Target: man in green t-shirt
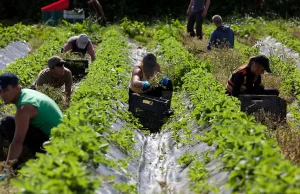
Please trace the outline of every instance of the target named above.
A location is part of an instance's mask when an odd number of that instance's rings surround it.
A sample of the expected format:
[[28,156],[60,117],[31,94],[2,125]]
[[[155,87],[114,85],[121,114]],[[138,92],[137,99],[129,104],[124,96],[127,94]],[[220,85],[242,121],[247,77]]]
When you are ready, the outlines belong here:
[[51,133],[51,129],[59,124],[63,115],[57,104],[49,97],[37,91],[29,89],[22,89],[18,82],[18,78],[15,74],[7,72],[0,75],[0,96],[5,104],[15,104],[17,109],[15,116],[11,115],[5,115],[0,122],[0,134],[3,139],[8,140],[10,144],[8,154],[6,161],[6,165],[11,167],[11,161],[19,158],[23,150],[23,145],[27,145],[33,152],[43,152],[41,148],[44,142],[49,140],[49,137]]

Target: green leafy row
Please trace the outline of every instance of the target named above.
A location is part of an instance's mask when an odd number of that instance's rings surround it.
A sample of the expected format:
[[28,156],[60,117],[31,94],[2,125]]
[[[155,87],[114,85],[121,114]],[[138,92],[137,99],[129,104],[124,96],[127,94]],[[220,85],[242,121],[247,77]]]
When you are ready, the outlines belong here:
[[40,29],[39,30],[37,26],[29,26],[19,23],[12,26],[4,27],[0,24],[0,32],[1,36],[0,43],[0,48],[3,47],[4,47],[11,42],[19,40],[24,40],[28,41],[31,38],[37,35]]
[[[211,131],[207,133],[203,140],[209,143],[215,143],[218,148],[215,154],[215,158],[220,154],[226,167],[230,172],[228,183],[235,191],[243,191],[253,193],[261,192],[266,193],[284,193],[289,192],[294,193],[299,192],[299,187],[300,181],[297,175],[300,169],[295,166],[288,161],[283,160],[283,156],[279,153],[279,148],[275,140],[271,139],[265,137],[264,132],[265,126],[257,124],[253,118],[247,116],[243,113],[236,111],[240,108],[237,100],[228,97],[223,94],[224,88],[213,79],[212,75],[200,69],[196,69],[184,77],[185,83],[183,87],[190,94],[190,98],[195,106],[195,114],[199,117],[198,124],[207,123],[211,123]],[[198,90],[191,86],[198,83]]]
[[[92,24],[86,22],[82,24],[73,24],[65,23],[65,25],[58,28],[47,26],[39,27],[43,30],[39,32],[39,37],[46,40],[39,48],[32,53],[22,58],[14,60],[9,66],[2,71],[7,72],[12,72],[17,74],[20,78],[20,84],[25,87],[30,86],[38,74],[41,69],[45,67],[49,58],[60,53],[61,48],[67,40],[67,39],[80,33],[87,33],[94,43],[99,39],[92,34],[94,34],[102,31],[98,25]],[[33,30],[34,28],[26,26],[20,24],[16,26],[16,31],[21,31],[21,29],[29,29]],[[29,33],[33,36],[37,35],[32,32]],[[90,30],[94,30],[93,32]]]
[[274,38],[278,41],[284,44],[288,47],[295,50],[296,52],[300,53],[300,43],[299,39],[300,31],[298,27],[299,23],[295,22],[291,20],[289,21],[280,19],[268,21],[262,18],[258,18],[246,17],[240,21],[231,25],[232,29],[234,30],[237,37],[246,38],[246,39],[251,37],[256,40],[258,40],[270,36]]
[[[22,58],[16,59],[11,63],[4,69],[0,71],[0,73],[7,72],[13,72],[19,76],[19,82],[23,87],[27,87],[31,85],[34,81],[39,73],[46,65],[48,60],[50,56],[56,55],[60,52],[60,48],[66,40],[69,32],[66,28],[61,28],[45,27],[41,33],[40,37],[48,37],[46,41],[45,40],[42,46],[41,46],[33,52]],[[4,112],[11,114],[15,111],[8,106],[4,107]],[[0,99],[0,106],[3,103]]]
[[[217,146],[217,150],[214,156],[222,158],[226,170],[230,171],[228,182],[229,187],[233,188],[234,191],[239,192],[243,191],[247,193],[287,193],[285,192],[295,193],[299,192],[300,179],[298,175],[300,169],[284,159],[280,152],[276,141],[265,137],[264,132],[265,126],[257,124],[254,119],[239,111],[239,100],[229,97],[224,94],[224,87],[219,84],[207,70],[207,65],[203,64],[198,67],[195,65],[191,72],[185,75],[182,80],[184,84],[182,89],[187,92],[194,106],[192,113],[193,117],[199,125],[206,125],[211,130],[201,139],[209,145],[213,143]],[[182,45],[173,38],[170,38],[161,43],[162,48],[168,45],[174,45],[160,52],[161,55],[184,56],[191,55],[186,51]],[[201,173],[203,177],[207,177],[204,171],[198,172],[201,167],[191,167],[189,171],[189,175],[192,180],[191,189],[196,192],[200,192],[207,187],[207,182],[201,182],[197,179],[192,179],[194,175]],[[167,60],[167,63],[174,66],[180,66],[188,61],[179,63],[175,60]]]
[[44,44],[33,53],[28,55],[23,58],[17,59],[15,60],[4,69],[3,72],[12,72],[17,74],[20,78],[20,84],[25,87],[30,86],[38,74],[40,70],[46,66],[48,60],[51,56],[59,54],[60,48],[64,43],[68,37],[68,31],[62,28],[58,29],[48,27],[45,30],[45,36],[49,36],[48,40],[44,42]]
[[[108,149],[109,141],[115,142],[120,147],[129,152],[134,144],[133,136],[133,132],[126,127],[121,129],[118,136],[114,131],[109,138],[105,134],[110,133],[112,124],[117,118],[127,119],[120,113],[121,109],[117,102],[119,96],[115,93],[119,84],[120,80],[124,80],[128,72],[123,72],[119,67],[128,68],[129,61],[127,44],[117,31],[113,30],[108,30],[103,36],[103,41],[99,50],[97,50],[97,56],[101,56],[89,67],[89,72],[72,97],[72,102],[70,107],[67,111],[62,123],[52,131],[52,137],[50,145],[46,146],[47,153],[38,155],[38,159],[29,161],[20,171],[20,176],[13,183],[24,192],[30,192],[34,193],[42,191],[48,193],[94,193],[101,185],[101,176],[95,173],[94,167],[99,163],[107,165],[113,168],[120,168],[117,162],[107,159],[105,155]],[[136,185],[129,185],[132,193],[136,192]],[[120,190],[129,188],[115,184],[116,188]],[[120,162],[123,168],[125,163]]]

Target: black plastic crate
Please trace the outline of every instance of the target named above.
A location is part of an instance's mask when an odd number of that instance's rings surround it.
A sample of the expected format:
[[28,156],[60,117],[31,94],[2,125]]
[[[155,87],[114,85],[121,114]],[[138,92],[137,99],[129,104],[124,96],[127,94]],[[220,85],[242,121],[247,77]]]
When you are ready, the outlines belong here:
[[88,68],[89,62],[88,60],[77,60],[63,59],[68,62],[68,63],[64,65],[67,68],[71,71],[73,76],[85,75],[87,74],[86,69]]
[[170,100],[149,96],[148,96],[141,94],[133,93],[131,97],[131,100],[129,106],[129,111],[131,111],[134,115],[139,117],[150,118],[158,120],[163,120],[165,116],[168,116],[170,109]]
[[275,95],[240,95],[239,98],[241,102],[241,110],[250,114],[255,112],[259,110],[259,109],[263,109],[265,111],[270,113],[277,118],[281,119],[279,120],[283,120],[286,118],[287,110],[287,105],[285,100]]

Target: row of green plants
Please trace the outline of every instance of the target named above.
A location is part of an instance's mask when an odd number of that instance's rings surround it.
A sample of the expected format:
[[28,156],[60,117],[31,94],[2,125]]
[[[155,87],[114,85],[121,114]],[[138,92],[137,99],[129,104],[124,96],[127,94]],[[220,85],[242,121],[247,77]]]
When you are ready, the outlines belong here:
[[[249,117],[244,113],[238,111],[240,106],[238,100],[227,96],[223,93],[224,89],[217,81],[213,79],[212,75],[201,69],[196,69],[184,77],[185,83],[182,88],[190,94],[190,98],[195,106],[194,115],[196,116],[198,124],[209,123],[211,129],[202,140],[209,144],[213,143],[218,147],[214,157],[220,156],[225,165],[225,169],[230,171],[228,182],[228,186],[237,192],[255,193],[259,192],[266,193],[297,193],[300,181],[297,175],[300,169],[284,159],[275,140],[264,136],[265,126],[256,123],[253,117]],[[193,87],[197,84],[197,88]]]
[[[236,39],[251,46],[258,40],[265,37],[270,36],[274,37],[278,41],[282,43],[300,53],[300,43],[299,39],[300,35],[299,22],[298,20],[284,20],[280,19],[274,20],[266,20],[261,17],[254,18],[250,16],[245,17],[240,19],[231,19],[228,21],[224,21],[225,24],[230,26],[234,30],[236,37]],[[167,24],[159,22],[155,23],[152,27],[146,26],[144,22],[132,21],[124,18],[120,25],[122,30],[131,38],[133,38],[141,42],[147,43],[149,38],[156,37],[158,33],[166,32],[166,28],[169,28],[168,34],[172,33],[174,37],[179,40],[181,37],[182,31],[186,31],[186,21],[182,22],[175,20],[168,21]],[[210,25],[204,25],[203,27],[204,37],[208,40],[211,33],[216,27],[212,24]],[[177,33],[179,29],[181,32]]]
[[37,36],[41,31],[37,26],[32,26],[24,25],[20,23],[16,24],[12,26],[5,27],[0,24],[0,31],[1,37],[0,44],[0,48],[4,47],[11,42],[19,40],[24,40],[28,41],[29,40],[33,37]]
[[[6,72],[10,72],[14,73],[19,76],[19,82],[22,87],[28,87],[33,83],[36,78],[38,74],[47,64],[47,62],[50,57],[59,54],[60,48],[64,43],[68,37],[68,30],[65,28],[58,29],[50,27],[45,27],[45,28],[38,37],[48,37],[48,40],[43,42],[43,44],[33,52],[22,58],[16,59],[11,63],[4,69],[0,71],[0,73]],[[2,111],[6,113],[12,114],[15,110],[10,106],[5,106]],[[4,104],[0,99],[0,107]]]
[[[198,68],[212,70],[212,67],[202,62],[191,54],[185,51],[180,42],[182,39],[182,33],[183,27],[179,21],[174,21],[169,25],[156,25],[150,40],[146,41],[150,44],[147,45],[150,50],[155,50],[155,53],[158,57],[158,63],[161,65],[162,73],[172,80],[177,92],[173,92],[172,103],[172,107],[174,111],[174,115],[172,117],[163,128],[162,130],[172,130],[172,137],[179,147],[188,145],[191,146],[202,142],[204,130],[195,134],[192,130],[193,128],[204,129],[209,125],[195,126],[195,120],[200,118],[196,117],[189,101],[189,96],[183,91],[181,89],[183,82],[182,77],[193,69]],[[205,166],[210,160],[210,153],[204,151],[203,153],[186,153],[178,158],[178,162],[183,169],[189,166],[188,175],[191,182],[190,189],[196,193],[204,193],[211,191],[218,192],[218,187],[207,184],[207,180],[209,177],[209,173]],[[137,36],[132,36],[128,35],[137,41],[142,42]],[[129,22],[125,22],[128,28],[132,27]],[[123,25],[122,29],[127,35],[128,33]],[[201,161],[196,158],[201,154],[202,158]],[[135,32],[139,32],[138,28]],[[198,88],[196,84],[194,88]],[[213,144],[209,141],[209,145]]]
[[[100,43],[100,38],[94,36],[95,32],[101,32],[102,30],[99,26],[90,22],[85,22],[82,24],[73,24],[65,23],[58,28],[54,28],[49,26],[40,26],[38,29],[40,30],[35,30],[35,33],[33,32],[36,27],[25,26],[17,23],[15,28],[11,27],[7,27],[8,29],[11,28],[17,31],[22,31],[23,28],[26,33],[27,30],[31,37],[32,36],[30,41],[39,39],[45,41],[42,41],[40,46],[33,52],[22,58],[16,59],[0,72],[12,72],[18,75],[20,80],[20,84],[24,87],[28,87],[33,83],[37,76],[40,71],[47,66],[47,62],[50,57],[55,55],[59,55],[61,48],[70,37],[83,33],[88,34],[93,43]],[[6,107],[4,112],[8,112],[12,113],[10,107]],[[23,36],[18,38],[21,40],[25,40],[27,39]],[[9,34],[4,36],[9,38]],[[0,105],[2,105],[2,101],[0,101]]]
[[[47,65],[47,61],[50,57],[58,54],[60,50],[61,45],[66,41],[69,32],[64,28],[58,29],[50,27],[45,27],[39,36],[40,37],[48,37],[48,40],[44,42],[42,46],[41,46],[33,52],[22,58],[16,59],[11,63],[4,69],[0,71],[0,73],[6,72],[10,72],[14,73],[19,76],[19,82],[22,87],[28,87],[33,83],[37,76],[40,71]],[[12,114],[15,109],[10,106],[5,106],[2,111],[6,113]],[[3,106],[3,103],[0,99],[0,106]],[[29,28],[31,27],[26,27]]]
[[[277,139],[281,148],[281,152],[290,160],[298,164],[300,160],[299,156],[300,150],[298,149],[299,145],[297,142],[299,141],[299,94],[299,71],[295,64],[298,63],[283,53],[279,56],[273,55],[269,56],[271,63],[271,68],[273,72],[272,74],[263,75],[263,84],[267,87],[274,87],[280,89],[280,96],[286,100],[288,104],[288,110],[289,114],[287,118],[287,124],[284,123],[278,124],[271,122],[266,118],[262,118],[262,122],[266,124],[268,128],[265,135],[270,135]],[[223,69],[228,75],[232,72],[244,61],[251,56],[254,56],[260,53],[259,45],[255,46],[247,44],[243,44],[244,41],[241,39],[236,40],[236,47],[234,50],[234,56],[228,61],[222,56],[231,51],[215,51],[202,58],[211,58],[212,65],[217,65],[216,59],[219,58],[223,61],[220,68],[217,68],[218,70]],[[294,39],[297,38],[297,34],[293,34],[293,32],[299,31],[298,26],[299,23],[291,21],[286,21],[286,22],[279,20],[276,24],[272,20],[261,24],[265,27],[272,25],[279,27],[275,29],[275,31],[280,27],[281,32],[278,31],[278,34],[289,34],[289,36],[294,36]],[[241,61],[235,59],[237,55],[244,59]],[[227,71],[229,66],[231,69],[233,65],[235,67],[229,72]],[[246,26],[240,24],[241,31]],[[235,66],[233,64],[237,62],[240,63]],[[274,36],[279,36],[274,31]],[[267,30],[271,31],[272,27]]]
[[[273,37],[278,41],[282,43],[289,48],[293,49],[300,54],[300,40],[299,42],[300,31],[298,27],[300,22],[292,21],[279,20],[271,21],[265,21],[261,18],[254,19],[254,18],[249,17],[245,19],[250,25],[237,24],[233,26],[233,28],[237,27],[241,31],[247,31],[248,26],[264,28],[261,30],[253,32],[253,36],[256,36],[256,39],[264,38],[267,34]],[[287,94],[291,94],[296,101],[296,106],[292,107],[291,105],[289,108],[293,117],[293,127],[297,123],[299,123],[298,103],[300,98],[299,96],[300,92],[300,81],[299,77],[300,73],[298,69],[295,65],[296,61],[292,60],[283,54],[281,56],[277,56],[273,55],[269,57],[270,59],[271,68],[273,71],[272,75],[281,77],[282,81],[282,84],[280,88],[280,92]],[[239,47],[237,50],[240,54],[249,57],[260,53],[259,46],[255,47],[254,46],[250,47],[241,43],[237,40]]]
[[[283,154],[286,158],[295,163],[299,163],[300,159],[299,158],[299,103],[299,70],[295,65],[295,61],[294,61],[283,54],[279,57],[274,55],[269,57],[271,61],[271,68],[273,72],[271,75],[262,76],[264,84],[272,86],[279,86],[280,92],[280,96],[287,100],[288,103],[295,102],[288,105],[289,116],[287,118],[287,123],[275,123],[267,118],[259,118],[266,124],[268,128],[265,132],[265,135],[270,136],[277,140],[281,149],[277,151]],[[294,48],[299,42],[297,39],[297,30],[299,33],[298,25],[290,21],[273,21],[260,23],[256,25],[263,25],[263,27],[268,28],[269,34],[286,43],[286,41],[291,41],[290,47]],[[249,47],[251,46],[243,44],[243,40],[239,39],[236,42],[238,48],[235,49],[239,55],[248,57],[256,55],[260,52],[258,47]],[[221,56],[224,51],[218,51],[217,54]],[[271,28],[270,25],[277,26],[273,32],[271,31],[275,28]],[[239,27],[242,31],[245,25],[240,25]],[[227,68],[225,62],[223,65],[223,69]],[[231,62],[227,64],[229,67],[232,63],[232,59]],[[279,79],[281,83],[276,83]],[[254,34],[254,36],[260,33]],[[214,54],[213,57],[217,57]]]
[[260,17],[255,18],[248,16],[243,18],[239,21],[232,22],[230,25],[234,31],[237,37],[246,40],[251,40],[250,44],[265,37],[270,36],[274,38],[279,42],[283,43],[283,44],[299,53],[300,53],[300,43],[299,38],[300,36],[299,21],[293,20],[284,20],[280,19],[268,21]]
[[[286,158],[290,160],[295,163],[299,163],[300,160],[299,155],[300,151],[298,142],[299,142],[299,126],[300,121],[299,106],[300,99],[299,92],[300,81],[299,79],[300,73],[297,66],[295,66],[295,61],[294,61],[283,54],[281,56],[277,56],[273,55],[269,57],[271,65],[272,73],[271,75],[263,76],[263,80],[264,84],[271,84],[268,82],[275,82],[271,85],[277,86],[278,83],[274,83],[280,78],[281,82],[278,88],[279,88],[280,92],[280,96],[286,100],[288,104],[288,110],[287,123],[282,123],[279,125],[273,122],[269,122],[264,117],[263,122],[268,125],[267,135],[270,134],[277,140],[281,148],[280,152],[284,154]],[[256,55],[260,52],[258,48],[252,47],[253,48],[248,48],[247,52],[241,52],[241,50],[237,49],[239,53],[244,55],[252,53],[251,55]],[[273,130],[276,129],[276,131]]]
[[[252,28],[256,31],[256,27],[265,28],[273,34],[278,36],[281,34],[286,34],[289,36],[294,36],[294,40],[298,35],[294,33],[300,30],[297,27],[299,22],[295,21],[286,21],[281,20],[275,21],[265,21],[261,18],[257,19],[246,17],[234,22],[233,27],[238,37],[235,43],[236,49],[227,51],[215,51],[206,53],[200,58],[213,66],[211,69],[215,76],[222,84],[226,84],[228,77],[236,68],[245,63],[246,63],[249,57],[257,55],[259,52],[259,48],[249,47],[249,43],[244,44],[247,37],[251,35],[253,40],[250,46],[252,46],[259,37],[266,36],[264,29],[260,30],[256,33],[251,33],[247,28]],[[289,101],[297,99],[298,91],[298,71],[291,60],[283,60],[275,56],[271,56],[271,68],[275,70],[271,75],[267,75],[263,80],[267,87],[273,87],[280,88],[280,96]],[[163,27],[163,25],[155,25],[154,28],[152,38],[160,39],[158,37],[164,39],[169,36],[174,36],[174,31],[177,35],[175,36],[177,40],[180,40],[180,34],[184,35],[182,32],[184,28],[178,21],[174,21],[170,24]],[[206,46],[205,42],[190,39],[183,36],[183,43],[186,49],[199,56],[198,50],[206,51]],[[298,128],[298,105],[289,107],[291,114],[294,115],[292,120],[289,120],[291,125]],[[204,30],[205,38],[209,38],[210,33],[215,29],[215,25],[205,25]],[[139,22],[130,22],[126,21],[123,30],[127,33],[126,28],[135,28]],[[139,32],[152,27],[147,27],[142,23],[143,28],[141,29],[136,28],[135,32]],[[178,72],[178,68],[167,68],[164,69],[168,71],[171,69]],[[272,32],[273,28],[270,26],[277,26],[275,32]],[[170,78],[175,78],[171,74]],[[135,37],[138,42],[140,39]],[[175,86],[177,83],[179,81],[175,81]],[[245,20],[249,22],[243,23]],[[136,26],[131,24],[136,23]],[[168,47],[168,43],[165,47]],[[193,64],[195,63],[189,60]]]
[[152,38],[157,39],[164,38],[164,36],[168,36],[171,35],[179,40],[181,40],[181,32],[185,27],[181,25],[180,21],[178,20],[173,20],[173,18],[170,22],[170,25],[160,21],[156,22],[153,26],[149,27],[150,26],[146,26],[144,22],[132,21],[125,17],[120,25],[121,30],[123,31],[125,35],[141,43],[149,43],[154,40]]
[[[280,154],[278,145],[274,139],[269,138],[264,135],[265,126],[256,123],[254,119],[239,111],[240,104],[237,99],[224,95],[224,87],[218,82],[213,77],[206,65],[202,64],[193,68],[190,73],[186,74],[182,80],[184,84],[182,89],[187,92],[194,106],[192,113],[193,117],[200,126],[204,125],[211,130],[202,137],[202,141],[207,142],[209,146],[213,143],[218,147],[214,157],[220,157],[224,163],[224,168],[230,172],[227,185],[237,192],[258,193],[256,192],[271,193],[283,193],[287,192],[294,193],[299,192],[298,188],[300,183],[299,179],[297,175],[300,169],[295,166],[288,161],[284,160],[282,155]],[[206,182],[199,181],[209,177],[204,171],[198,172],[203,167],[196,161],[189,171],[190,177],[193,181],[191,189],[197,192],[203,192],[203,189],[211,189]],[[157,51],[161,55],[166,56],[170,55],[176,58],[176,56],[190,55],[178,41],[171,37],[161,42],[161,49],[163,52]],[[174,59],[165,61],[170,65],[179,65]],[[204,175],[196,177],[199,173]],[[163,49],[168,46],[170,49]],[[181,127],[184,128],[184,122]],[[183,61],[187,63],[190,61]]]
[[20,79],[20,84],[25,87],[27,87],[31,85],[38,74],[42,68],[46,67],[48,59],[52,56],[59,54],[61,46],[62,46],[68,37],[68,33],[67,29],[62,28],[58,29],[50,27],[47,27],[44,32],[46,37],[48,35],[48,40],[43,43],[43,45],[34,52],[22,58],[14,60],[9,66],[2,71],[5,72],[12,72],[18,75]]
[[[29,161],[20,171],[18,179],[14,180],[13,184],[24,192],[34,193],[37,191],[43,191],[49,193],[93,193],[101,186],[101,182],[106,181],[112,178],[99,175],[95,171],[97,164],[101,163],[113,168],[117,169],[121,167],[125,168],[129,160],[119,161],[115,161],[106,158],[105,154],[108,152],[109,141],[114,143],[130,154],[134,143],[133,132],[126,126],[121,128],[119,132],[111,132],[111,126],[118,118],[125,119],[121,109],[116,101],[120,96],[115,93],[119,84],[120,80],[126,79],[127,73],[119,68],[128,66],[129,61],[127,44],[117,31],[113,30],[109,30],[103,34],[103,41],[99,50],[97,50],[97,55],[101,55],[89,68],[88,74],[81,83],[80,86],[72,96],[72,103],[70,107],[66,112],[62,123],[52,131],[51,143],[45,147],[47,153],[38,155],[38,159]],[[120,185],[116,183],[113,185],[122,192],[136,192],[136,185]]]
[[[281,148],[280,152],[284,153],[285,157],[294,162],[299,163],[300,159],[298,154],[300,153],[298,141],[299,137],[298,133],[299,127],[299,90],[299,79],[298,81],[299,72],[293,60],[289,59],[286,55],[283,54],[279,56],[270,56],[272,73],[263,76],[263,84],[267,87],[272,87],[280,89],[280,96],[287,101],[289,115],[287,119],[288,123],[279,123],[267,118],[268,117],[256,115],[257,122],[265,123],[268,128],[266,131],[266,135],[270,135],[277,140]],[[199,54],[196,50],[206,49],[205,41],[198,41],[186,38],[182,41],[186,49],[193,53],[198,58],[213,66],[212,69],[213,76],[225,87],[230,74],[243,64],[247,63],[249,57],[258,55],[260,51],[258,46],[253,47],[254,42],[251,44],[245,42],[245,38],[238,37],[235,42],[235,49],[223,50],[218,49],[208,52]],[[205,37],[208,38],[211,31],[216,28],[212,25],[204,26]],[[290,21],[285,25],[289,33],[297,24]],[[265,26],[270,24],[261,24]],[[240,27],[243,28],[242,23]]]

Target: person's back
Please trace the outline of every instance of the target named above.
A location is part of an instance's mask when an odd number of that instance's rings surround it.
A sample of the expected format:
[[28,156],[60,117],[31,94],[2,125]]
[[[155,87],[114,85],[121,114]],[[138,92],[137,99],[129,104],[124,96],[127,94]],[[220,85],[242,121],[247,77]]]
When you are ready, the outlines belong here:
[[192,7],[192,12],[195,12],[204,10],[205,6],[204,5],[204,0],[193,0]]
[[212,32],[209,43],[207,47],[208,50],[211,50],[212,47],[219,48],[233,48],[234,46],[234,34],[233,30],[229,27],[222,24],[222,20],[221,16],[217,15],[214,15],[212,18],[213,23],[214,23],[217,28]]
[[90,56],[92,61],[95,61],[96,59],[95,53],[93,45],[91,41],[86,34],[81,34],[78,36],[74,36],[68,39],[67,43],[62,47],[61,52],[61,53],[70,51],[72,52],[81,53],[83,57],[87,52]]
[[70,38],[69,38],[67,42],[68,43],[72,45],[72,52],[77,52],[83,54],[81,55],[85,55],[87,52],[87,51],[89,44],[85,44],[87,45],[83,48],[84,47],[80,48],[78,47],[76,43],[76,42],[79,37],[80,36],[74,36]]
[[61,123],[60,119],[64,116],[63,115],[60,109],[56,103],[50,98],[44,94],[40,92],[34,90],[28,89],[21,89],[21,94],[18,101],[16,105],[17,108],[25,104],[29,104],[37,108],[38,109],[38,113],[36,117],[36,118],[30,120],[30,124],[41,130],[47,135],[49,136],[51,132],[51,129]]
[[220,26],[215,30],[214,30],[211,36],[210,45],[208,46],[213,47],[211,46],[218,48],[233,48],[234,46],[234,33],[232,29],[230,27],[226,26]]

